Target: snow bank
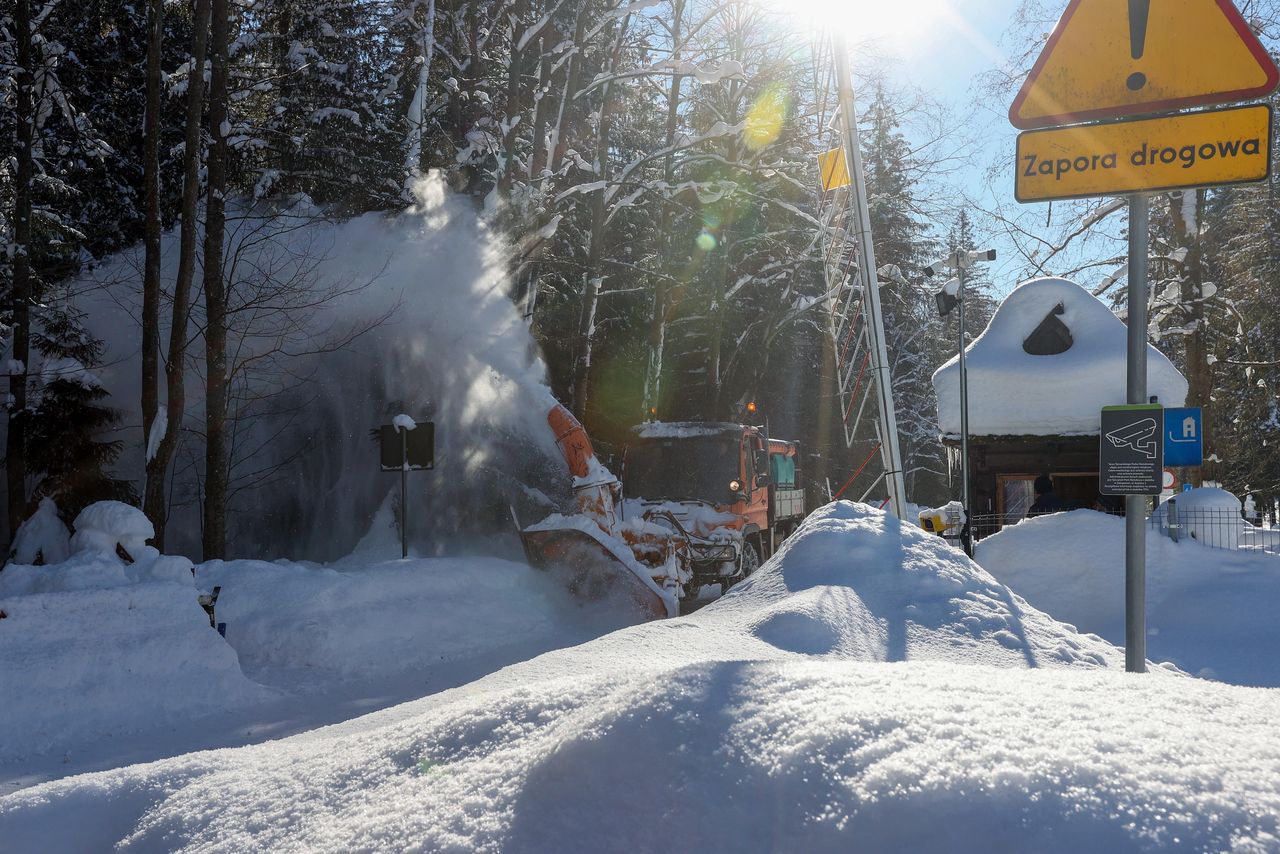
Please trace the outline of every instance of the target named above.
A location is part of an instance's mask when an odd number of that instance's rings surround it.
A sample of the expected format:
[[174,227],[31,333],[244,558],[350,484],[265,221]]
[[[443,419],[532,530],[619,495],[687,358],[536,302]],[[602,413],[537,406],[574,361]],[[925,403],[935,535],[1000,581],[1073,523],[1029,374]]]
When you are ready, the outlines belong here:
[[[1272,555],[1209,548],[1186,538],[1177,544],[1149,529],[1147,541],[1147,653],[1152,660],[1170,661],[1189,672],[1247,685],[1280,686],[1280,624],[1275,617],[1275,603],[1280,600],[1280,558]],[[1029,518],[979,542],[975,557],[982,566],[1036,607],[1118,644],[1124,641],[1124,520],[1089,510]]]
[[[249,676],[272,685],[307,690],[334,687],[337,683],[385,678],[417,668],[424,672],[445,662],[473,659],[510,650],[540,651],[567,642],[575,642],[630,622],[630,614],[586,612],[547,576],[521,563],[488,557],[385,561],[368,567],[337,569],[285,562],[211,561],[196,568],[201,587],[222,586],[217,606],[218,621],[227,623],[227,638]],[[519,658],[507,653],[501,663]]]
[[211,753],[56,783],[0,800],[0,827],[11,851],[105,847],[119,839],[124,850],[705,851],[1034,852],[1270,851],[1280,837],[1280,758],[1269,735],[1280,706],[1274,694],[1180,680],[914,663],[888,666],[843,662],[725,662],[660,673],[624,672],[546,681],[500,695],[459,691],[450,697],[278,743]]
[[[969,395],[969,428],[973,435],[1089,435],[1098,433],[1101,407],[1126,402],[1126,326],[1109,308],[1079,285],[1065,279],[1043,278],[1022,283],[1001,303],[984,332],[966,348]],[[1167,406],[1182,406],[1187,390],[1187,382],[1163,354],[1148,344],[1148,392]],[[944,435],[960,434],[958,359],[953,357],[933,374],[933,384],[938,398],[939,426]],[[1058,355],[1032,355],[1023,349],[1023,341],[1061,305],[1062,313],[1054,316],[1070,331],[1071,347]]]
[[473,684],[329,728],[258,746],[199,754],[51,783],[0,799],[0,836],[14,852],[55,849],[372,851],[377,850],[555,851],[688,850],[764,851],[1134,851],[1164,848],[1266,850],[1280,838],[1280,750],[1269,736],[1280,708],[1276,695],[1180,678],[1158,671],[1140,679],[1123,674],[1121,653],[1101,639],[1083,636],[1031,607],[939,539],[868,507],[839,503],[819,510],[758,573],[691,617],[642,624],[496,672]]
[[1219,548],[1234,548],[1239,545],[1245,525],[1242,514],[1242,503],[1237,497],[1223,489],[1212,487],[1202,487],[1180,492],[1160,504],[1153,513],[1153,517],[1161,533],[1167,536],[1169,529],[1169,501],[1176,502],[1177,520],[1180,538],[1190,537],[1200,543]]
[[[210,626],[191,581],[190,564],[181,558],[157,557],[126,567],[116,556],[81,552],[62,564],[41,567],[9,566],[0,575],[0,688],[5,726],[0,727],[0,762],[66,749],[127,733],[155,730],[194,718],[267,700],[274,695],[244,677],[234,652]],[[185,584],[171,579],[185,575]]]
[[[198,600],[189,559],[162,555],[144,542],[154,532],[140,510],[116,501],[93,503],[78,515],[70,545],[75,553],[64,561],[42,566],[8,564],[0,574],[0,685],[5,727],[0,730],[0,763],[62,749],[97,739],[152,729],[269,699],[275,695],[244,677],[234,653],[212,627]],[[128,564],[116,554],[120,546],[136,559]],[[42,502],[40,513],[57,515]]]

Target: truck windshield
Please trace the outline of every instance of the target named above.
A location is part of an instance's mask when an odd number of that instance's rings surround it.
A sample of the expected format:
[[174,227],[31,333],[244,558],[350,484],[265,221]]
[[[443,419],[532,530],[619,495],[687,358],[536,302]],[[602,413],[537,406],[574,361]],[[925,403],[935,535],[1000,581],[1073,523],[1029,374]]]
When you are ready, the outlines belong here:
[[739,444],[736,437],[712,436],[646,440],[627,448],[623,488],[627,497],[648,499],[699,500],[719,505],[729,501],[729,482],[739,478]]

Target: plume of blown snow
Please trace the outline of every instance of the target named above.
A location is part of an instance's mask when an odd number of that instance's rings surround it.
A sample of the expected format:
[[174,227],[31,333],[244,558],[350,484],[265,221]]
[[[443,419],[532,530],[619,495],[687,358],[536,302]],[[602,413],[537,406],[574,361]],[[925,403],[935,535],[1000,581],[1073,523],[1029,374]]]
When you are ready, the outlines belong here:
[[[328,559],[347,553],[367,532],[378,508],[399,483],[398,477],[381,472],[372,430],[401,413],[435,424],[435,470],[410,474],[410,532],[424,552],[438,551],[462,529],[509,527],[507,501],[527,483],[554,494],[568,482],[544,418],[553,401],[535,343],[508,293],[507,245],[483,223],[469,199],[448,192],[442,175],[432,172],[414,183],[415,203],[397,214],[370,213],[338,223],[303,199],[285,208],[232,207],[226,251],[234,310],[266,285],[279,289],[283,301],[296,286],[295,306],[271,316],[235,310],[229,350],[237,364],[256,359],[248,371],[233,373],[233,409],[237,409],[232,476],[231,549],[236,555]],[[139,401],[138,248],[113,257],[85,276],[91,326],[109,345],[102,378],[130,425],[121,471],[142,473],[144,450]],[[196,343],[188,376],[185,424],[173,494],[177,507],[170,525],[170,548],[195,551],[198,540],[198,474],[204,418],[200,342]],[[171,282],[176,271],[178,234],[164,237],[162,281]]]

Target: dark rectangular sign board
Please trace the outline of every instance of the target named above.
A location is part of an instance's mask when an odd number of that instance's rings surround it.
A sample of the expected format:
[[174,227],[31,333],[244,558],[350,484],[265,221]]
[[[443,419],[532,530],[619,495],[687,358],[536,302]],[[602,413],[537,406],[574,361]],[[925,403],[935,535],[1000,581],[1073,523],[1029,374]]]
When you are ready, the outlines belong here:
[[[428,470],[434,468],[434,422],[418,422],[415,428],[407,432],[407,462],[410,470]],[[393,425],[383,425],[379,428],[380,448],[380,466],[383,471],[400,471],[405,461],[405,444],[402,440],[399,430]]]
[[1104,407],[1101,414],[1099,475],[1099,492],[1106,495],[1158,495],[1162,491],[1163,457],[1163,407],[1157,404]]

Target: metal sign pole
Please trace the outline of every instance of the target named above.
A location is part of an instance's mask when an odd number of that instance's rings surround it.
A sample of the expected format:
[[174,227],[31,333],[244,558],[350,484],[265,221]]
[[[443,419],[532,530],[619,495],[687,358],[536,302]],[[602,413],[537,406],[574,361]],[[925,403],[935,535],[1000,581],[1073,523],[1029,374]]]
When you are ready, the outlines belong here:
[[[1128,238],[1127,401],[1130,405],[1147,403],[1148,250],[1149,232],[1149,196],[1143,192],[1129,196]],[[1126,556],[1126,610],[1125,655],[1127,672],[1145,673],[1145,595],[1146,495],[1129,494],[1125,496]]]
[[969,522],[970,508],[969,435],[968,416],[968,394],[965,346],[965,301],[964,263],[959,263],[957,271],[958,323],[959,330],[958,359],[960,391],[961,439],[961,502],[964,519],[961,529],[961,546],[968,557],[973,557],[972,534]]
[[839,96],[841,126],[849,172],[852,179],[851,193],[858,219],[856,225],[859,241],[859,270],[862,283],[872,364],[877,383],[883,459],[890,505],[895,516],[903,520],[906,516],[904,482],[890,370],[887,353],[879,295],[879,287],[866,191],[865,179],[856,126],[856,110],[846,42],[838,32],[833,38],[833,49]]
[[401,500],[401,521],[402,559],[406,559],[408,555],[407,542],[407,474],[409,469],[408,458],[408,430],[400,426],[399,431],[401,435],[402,445],[401,486],[402,491]]

